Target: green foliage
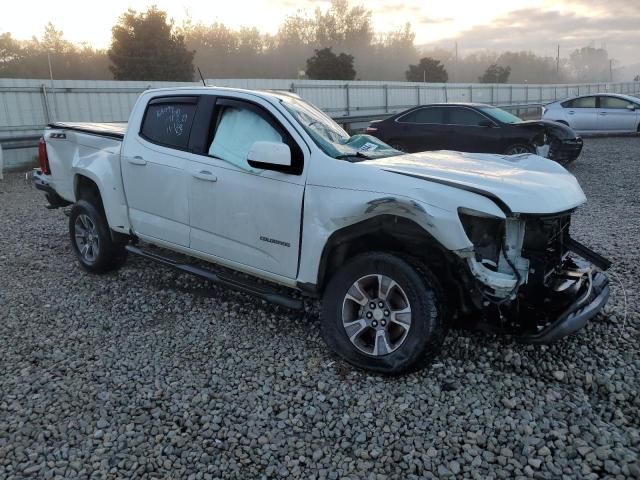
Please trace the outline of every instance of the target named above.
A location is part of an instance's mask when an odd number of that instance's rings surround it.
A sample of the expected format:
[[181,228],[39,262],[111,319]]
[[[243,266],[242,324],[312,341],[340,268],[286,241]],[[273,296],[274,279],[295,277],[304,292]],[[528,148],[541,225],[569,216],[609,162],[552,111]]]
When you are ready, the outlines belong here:
[[440,61],[429,57],[425,57],[419,60],[418,65],[409,65],[409,70],[405,73],[407,81],[416,82],[443,83],[448,82],[448,73]]
[[112,64],[110,68],[116,80],[153,80],[176,81],[192,81],[194,69],[193,64],[194,52],[187,49],[182,35],[174,31],[173,23],[167,21],[167,14],[153,6],[145,12],[139,13],[131,9],[121,16],[117,24],[113,27],[111,47],[108,54]]
[[50,22],[46,26],[41,38],[33,38],[27,41],[15,40],[10,33],[0,34],[0,77],[9,78],[50,78],[49,61],[51,62],[53,76],[57,79],[102,79],[109,78],[108,59],[104,51],[92,49],[88,44],[75,45],[64,39],[63,32],[57,30]]
[[332,52],[331,48],[325,48],[320,50],[315,50],[315,54],[306,61],[307,68],[306,73],[307,77],[311,79],[328,80],[354,80],[356,73],[353,67],[354,56],[343,53],[337,55]]
[[201,68],[206,78],[240,78],[244,77],[273,78],[296,78],[306,67],[306,60],[314,55],[314,51],[329,47],[335,52],[343,52],[354,57],[354,67],[360,78],[398,80],[403,79],[404,67],[418,56],[414,43],[415,36],[409,24],[389,33],[375,33],[371,21],[371,12],[360,6],[350,7],[348,0],[333,0],[328,10],[301,11],[284,19],[275,35],[251,33],[246,29],[232,30],[221,24],[205,25],[186,21],[181,30],[188,48],[196,51],[194,63]]
[[489,65],[483,75],[478,78],[479,83],[506,83],[508,79],[512,69],[508,66],[505,67],[494,64]]

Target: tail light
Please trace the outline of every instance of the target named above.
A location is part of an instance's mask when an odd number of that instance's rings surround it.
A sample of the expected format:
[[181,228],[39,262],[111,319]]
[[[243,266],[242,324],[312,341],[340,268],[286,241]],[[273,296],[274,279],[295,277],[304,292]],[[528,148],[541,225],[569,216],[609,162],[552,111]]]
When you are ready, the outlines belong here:
[[42,173],[47,174],[51,174],[48,157],[44,137],[41,137],[39,141],[38,147],[38,151],[39,163]]
[[375,127],[372,127],[370,126],[366,128],[366,133],[370,134],[374,134],[379,130]]

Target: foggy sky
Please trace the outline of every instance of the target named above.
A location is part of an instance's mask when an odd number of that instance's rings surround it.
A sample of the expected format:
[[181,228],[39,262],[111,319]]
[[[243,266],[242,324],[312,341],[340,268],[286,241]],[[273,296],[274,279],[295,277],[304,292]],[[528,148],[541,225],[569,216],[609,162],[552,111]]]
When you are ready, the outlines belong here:
[[[372,21],[376,31],[383,32],[397,28],[409,21],[416,35],[416,44],[451,49],[457,40],[462,55],[479,50],[531,50],[538,54],[555,56],[556,46],[560,44],[562,56],[566,57],[571,50],[588,45],[607,47],[611,57],[623,64],[640,63],[640,0],[369,0],[351,0],[351,5],[361,5],[373,12]],[[86,41],[101,49],[109,46],[111,27],[128,7],[143,11],[152,3],[167,12],[178,24],[189,16],[196,22],[210,23],[220,21],[233,28],[241,26],[255,26],[268,33],[275,33],[278,26],[286,16],[305,10],[311,13],[316,7],[326,9],[330,0],[235,0],[231,2],[220,0],[182,0],[111,0],[107,2],[88,2],[84,0],[62,0],[53,9],[50,0],[32,0],[24,2],[12,2],[4,5],[0,21],[0,32],[12,32],[16,38],[25,39],[41,35],[45,24],[51,20],[58,29],[63,30],[66,38],[77,43]]]

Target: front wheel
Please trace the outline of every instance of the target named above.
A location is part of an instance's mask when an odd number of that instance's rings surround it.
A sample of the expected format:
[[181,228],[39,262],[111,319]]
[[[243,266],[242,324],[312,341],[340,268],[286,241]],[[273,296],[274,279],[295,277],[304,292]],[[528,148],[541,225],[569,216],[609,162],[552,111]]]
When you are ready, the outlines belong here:
[[352,260],[332,277],[324,293],[322,309],[322,333],[327,345],[348,362],[359,368],[389,374],[398,374],[424,367],[439,353],[447,331],[443,294],[436,277],[424,266],[415,261],[384,253],[373,252],[360,255]]
[[505,150],[505,155],[514,155],[532,153],[534,152],[533,147],[530,146],[525,144],[514,144],[516,145],[512,145]]
[[86,200],[80,200],[73,205],[69,218],[69,230],[71,243],[75,253],[82,267],[93,273],[103,273],[118,268],[124,262],[126,255],[124,245],[116,242],[112,239],[110,230],[104,214],[92,203]]

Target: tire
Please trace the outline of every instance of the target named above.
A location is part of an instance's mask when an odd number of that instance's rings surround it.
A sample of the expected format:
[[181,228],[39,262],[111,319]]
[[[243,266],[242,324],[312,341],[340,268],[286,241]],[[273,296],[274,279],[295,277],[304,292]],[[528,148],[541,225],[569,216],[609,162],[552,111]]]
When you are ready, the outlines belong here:
[[[445,305],[445,297],[437,279],[427,268],[416,261],[385,253],[369,252],[356,257],[339,270],[330,280],[323,295],[321,319],[321,333],[328,346],[347,362],[361,369],[395,375],[424,368],[440,351],[448,329]],[[366,301],[358,291],[356,283],[367,296]],[[396,282],[397,286],[391,286],[390,280]]]
[[507,155],[512,155],[528,153],[534,153],[534,150],[532,146],[524,144],[515,144],[510,146],[505,150],[504,154]]
[[69,218],[69,231],[72,247],[82,267],[86,270],[93,273],[104,273],[119,268],[124,262],[126,258],[125,244],[114,242],[106,219],[102,211],[89,201],[82,199],[73,205]]

